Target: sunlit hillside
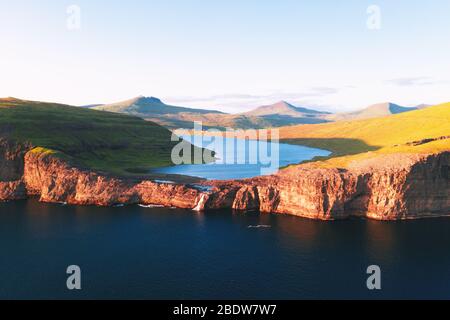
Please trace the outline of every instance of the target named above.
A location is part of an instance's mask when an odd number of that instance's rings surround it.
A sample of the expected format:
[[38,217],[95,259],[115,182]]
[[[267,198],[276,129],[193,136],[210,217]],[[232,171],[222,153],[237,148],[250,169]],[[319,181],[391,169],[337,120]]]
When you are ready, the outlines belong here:
[[[368,157],[378,153],[411,152],[434,152],[444,150],[450,150],[450,102],[425,109],[390,116],[364,120],[331,123],[327,124],[297,126],[280,128],[280,138],[288,142],[323,148],[333,151],[332,159],[326,162],[330,165],[345,165],[350,160],[362,157]],[[338,157],[345,156],[343,159]]]
[[172,147],[178,143],[171,141],[172,133],[164,127],[137,117],[126,115],[87,109],[52,103],[29,101],[11,98],[0,99],[0,138],[7,138],[30,144],[39,151],[46,150],[57,155],[63,156],[80,165],[102,171],[118,174],[140,174],[147,173],[149,168],[172,165],[171,156]]

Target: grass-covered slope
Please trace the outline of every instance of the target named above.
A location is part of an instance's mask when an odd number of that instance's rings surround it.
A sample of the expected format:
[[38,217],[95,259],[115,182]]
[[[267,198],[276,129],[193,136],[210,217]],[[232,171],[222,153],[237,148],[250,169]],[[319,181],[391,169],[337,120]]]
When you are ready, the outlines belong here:
[[332,158],[326,161],[323,165],[338,166],[346,166],[349,161],[371,156],[381,153],[421,153],[436,152],[444,150],[450,150],[450,102],[425,109],[383,117],[365,120],[330,123],[326,124],[285,127],[280,129],[280,138],[288,142],[327,149],[333,152]]
[[35,147],[49,149],[62,155],[81,165],[95,169],[117,174],[139,173],[150,167],[166,166],[173,165],[170,158],[172,147],[177,142],[171,142],[171,132],[163,127],[136,117],[57,104],[27,101],[10,98],[8,99],[0,99],[0,137],[6,137],[13,138],[19,141],[31,143]]

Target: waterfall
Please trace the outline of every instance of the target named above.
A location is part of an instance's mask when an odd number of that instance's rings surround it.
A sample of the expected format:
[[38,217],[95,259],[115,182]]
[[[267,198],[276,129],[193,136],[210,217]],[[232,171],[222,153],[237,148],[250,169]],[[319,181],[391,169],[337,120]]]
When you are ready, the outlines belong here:
[[205,204],[208,199],[208,198],[207,194],[202,194],[202,195],[195,208],[192,209],[195,211],[203,211],[204,207]]

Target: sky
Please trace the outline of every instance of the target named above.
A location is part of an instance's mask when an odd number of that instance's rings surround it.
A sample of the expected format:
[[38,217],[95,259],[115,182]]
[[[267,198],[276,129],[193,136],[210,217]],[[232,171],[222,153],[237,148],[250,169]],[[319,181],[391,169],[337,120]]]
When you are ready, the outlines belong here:
[[433,104],[450,101],[450,0],[423,1],[419,0],[308,0],[141,0],[116,1],[112,0],[10,0],[0,0],[0,96],[80,105],[117,102],[141,95],[158,97],[167,103],[184,106],[217,109],[228,112],[242,112],[262,105],[284,100],[297,105],[338,112],[360,109],[371,104],[389,101],[408,106],[424,103]]

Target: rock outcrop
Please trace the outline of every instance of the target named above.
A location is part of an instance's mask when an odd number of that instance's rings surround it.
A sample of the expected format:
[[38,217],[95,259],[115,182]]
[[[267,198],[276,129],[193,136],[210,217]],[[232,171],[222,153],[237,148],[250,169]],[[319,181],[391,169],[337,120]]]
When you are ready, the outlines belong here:
[[21,199],[26,196],[26,190],[23,181],[24,161],[24,157],[30,148],[29,146],[16,143],[9,139],[4,139],[0,138],[0,200],[12,200]]
[[214,208],[227,207],[232,202],[232,208],[237,210],[250,209],[258,209],[262,212],[288,214],[314,219],[327,220],[347,218],[351,216],[361,216],[381,220],[393,220],[450,215],[450,151],[436,154],[389,154],[353,163],[346,169],[325,169],[317,168],[310,164],[296,166],[280,171],[277,175],[260,177],[242,181],[211,182],[215,189],[209,201],[205,203],[205,208]]
[[77,205],[87,205],[110,206],[118,204],[154,204],[184,208],[193,208],[192,204],[198,202],[201,196],[201,192],[194,188],[189,188],[183,185],[158,183],[150,181],[113,177],[73,166],[61,159],[50,154],[33,150],[30,146],[16,144],[1,139],[0,144],[0,201],[24,199],[30,196],[39,196],[41,202],[62,203]]
[[3,138],[0,142],[0,201],[23,199],[30,196],[38,196],[42,202],[64,203],[78,205],[89,205],[110,206],[118,204],[129,204],[160,205],[199,210],[219,209],[254,210],[266,213],[290,214],[313,219],[328,220],[347,218],[351,216],[359,216],[382,220],[393,220],[443,216],[450,215],[450,152],[431,154],[391,154],[352,163],[345,169],[328,169],[318,168],[311,164],[298,165],[285,169],[274,175],[234,181],[221,181],[203,182],[203,186],[163,183],[110,176],[71,165],[64,160],[47,153],[34,150],[28,145],[19,144]]

